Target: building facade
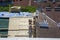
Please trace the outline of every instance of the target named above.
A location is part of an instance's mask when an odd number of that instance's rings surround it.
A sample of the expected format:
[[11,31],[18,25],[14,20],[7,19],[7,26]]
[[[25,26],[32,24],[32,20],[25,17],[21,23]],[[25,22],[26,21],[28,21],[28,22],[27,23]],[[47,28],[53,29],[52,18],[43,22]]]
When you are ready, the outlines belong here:
[[[60,11],[60,5],[59,7],[60,3],[60,0],[45,0],[45,2],[41,2],[40,0],[40,7],[38,7],[43,9],[40,9],[39,15],[38,18],[38,23],[36,23],[40,25],[37,25],[36,30],[36,37],[51,38],[60,38],[60,23],[59,25],[60,21],[60,13],[59,15]],[[41,12],[41,10],[42,10],[42,11]],[[39,32],[39,33],[38,34],[38,32]]]
[[6,5],[12,4],[12,0],[0,0],[0,6],[8,6]]
[[[0,37],[2,38],[11,37],[9,38],[14,37],[34,37],[34,32],[35,28],[34,30],[35,25],[34,27],[35,23],[34,25],[35,21],[33,20],[35,20],[33,15],[32,15],[29,13],[21,12],[20,14],[18,13],[14,13],[4,12],[0,12]],[[28,14],[28,15],[27,16],[27,14]]]
[[[32,16],[31,18],[27,17],[19,17],[21,18],[18,17],[14,18],[10,18],[9,23],[9,28],[8,35],[11,35],[7,37],[32,37],[32,35],[31,33],[33,33],[29,31],[31,31],[32,27],[32,26],[33,25],[29,26],[29,19],[33,21],[33,20]],[[30,27],[31,29],[29,29]],[[30,34],[31,34],[31,35],[30,35]]]
[[34,1],[36,0],[13,0],[13,4],[15,5],[22,6],[36,6],[37,8],[38,5],[39,4]]

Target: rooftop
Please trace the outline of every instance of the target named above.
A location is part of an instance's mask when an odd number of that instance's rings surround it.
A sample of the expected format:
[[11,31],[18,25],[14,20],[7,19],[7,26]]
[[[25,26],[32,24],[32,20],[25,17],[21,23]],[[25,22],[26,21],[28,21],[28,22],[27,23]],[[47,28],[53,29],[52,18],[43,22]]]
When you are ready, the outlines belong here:
[[0,12],[0,17],[33,17],[34,16],[33,13],[26,12],[14,13],[4,12]]

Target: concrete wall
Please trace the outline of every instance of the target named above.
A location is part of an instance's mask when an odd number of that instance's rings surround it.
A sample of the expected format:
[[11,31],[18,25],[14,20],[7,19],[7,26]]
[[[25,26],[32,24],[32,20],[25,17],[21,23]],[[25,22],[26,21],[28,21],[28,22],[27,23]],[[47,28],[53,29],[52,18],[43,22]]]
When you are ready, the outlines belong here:
[[27,17],[18,17],[14,18],[15,17],[9,19],[9,28],[8,35],[11,35],[8,37],[29,37],[29,19],[32,19],[33,21],[33,18]]

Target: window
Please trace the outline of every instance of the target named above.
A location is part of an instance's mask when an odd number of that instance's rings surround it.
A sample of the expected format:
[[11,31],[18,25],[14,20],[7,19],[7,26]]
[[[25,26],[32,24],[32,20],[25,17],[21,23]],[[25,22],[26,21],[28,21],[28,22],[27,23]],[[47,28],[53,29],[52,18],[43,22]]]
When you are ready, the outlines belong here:
[[48,0],[51,2],[55,2],[55,0]]
[[35,20],[35,16],[33,19]]
[[48,29],[48,24],[40,24],[40,28],[44,28]]
[[60,7],[56,7],[55,10],[56,11],[60,11]]
[[51,11],[51,8],[50,7],[46,7],[46,11]]
[[51,5],[49,5],[46,7],[46,11],[51,11],[52,7],[51,9]]
[[32,24],[32,21],[33,20],[29,19],[29,25]]
[[55,11],[60,11],[60,5],[56,6],[58,7],[55,7]]
[[10,0],[6,0],[6,2],[10,2]]
[[45,28],[48,29],[48,27],[46,26],[40,26],[40,28],[44,28],[45,30]]
[[7,3],[11,2],[11,0],[10,0],[6,0],[2,2]]
[[15,0],[12,1],[15,2]]
[[60,4],[57,6],[60,7]]
[[55,0],[56,2],[60,2],[60,0]]
[[0,34],[2,35],[0,35],[2,38],[6,38],[8,34],[8,31],[2,30],[0,30]]
[[4,30],[0,30],[0,32],[5,32],[9,30],[7,29],[2,29]]
[[33,24],[35,24],[35,21],[33,21]]
[[21,1],[23,0],[19,0]]
[[50,3],[49,5],[48,3],[47,7],[51,7]]
[[41,22],[43,23],[39,23],[39,27],[41,28],[45,28],[48,29],[48,23],[47,23]]
[[41,1],[46,3],[47,1],[48,0],[43,0]]
[[1,38],[7,38],[7,36],[1,36]]
[[3,0],[0,0],[0,4],[2,1]]
[[53,0],[48,0],[51,2],[53,2]]
[[7,6],[7,5],[12,3],[12,1],[10,0],[0,0],[0,5],[3,6]]
[[38,18],[38,16],[35,17]]
[[48,0],[51,2],[60,2],[60,0]]
[[29,22],[32,22],[31,18],[30,20],[29,18]]
[[[5,34],[6,35],[8,35],[8,29],[9,22],[9,18],[2,17],[4,18],[0,17],[0,34],[4,35],[2,36],[3,38]],[[7,29],[3,29],[6,28],[7,28]],[[2,29],[1,30],[1,28],[2,28]]]
[[1,18],[0,16],[0,28],[8,28],[9,20],[9,18],[3,18],[5,17]]
[[42,2],[42,0],[34,0],[34,2]]

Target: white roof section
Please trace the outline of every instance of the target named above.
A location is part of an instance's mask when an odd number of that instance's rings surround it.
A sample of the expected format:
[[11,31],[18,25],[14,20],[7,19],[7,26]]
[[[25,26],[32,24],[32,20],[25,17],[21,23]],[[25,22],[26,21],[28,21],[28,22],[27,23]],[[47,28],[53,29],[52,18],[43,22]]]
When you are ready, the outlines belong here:
[[14,13],[4,12],[0,12],[0,17],[33,17],[35,15],[32,13],[26,12]]

